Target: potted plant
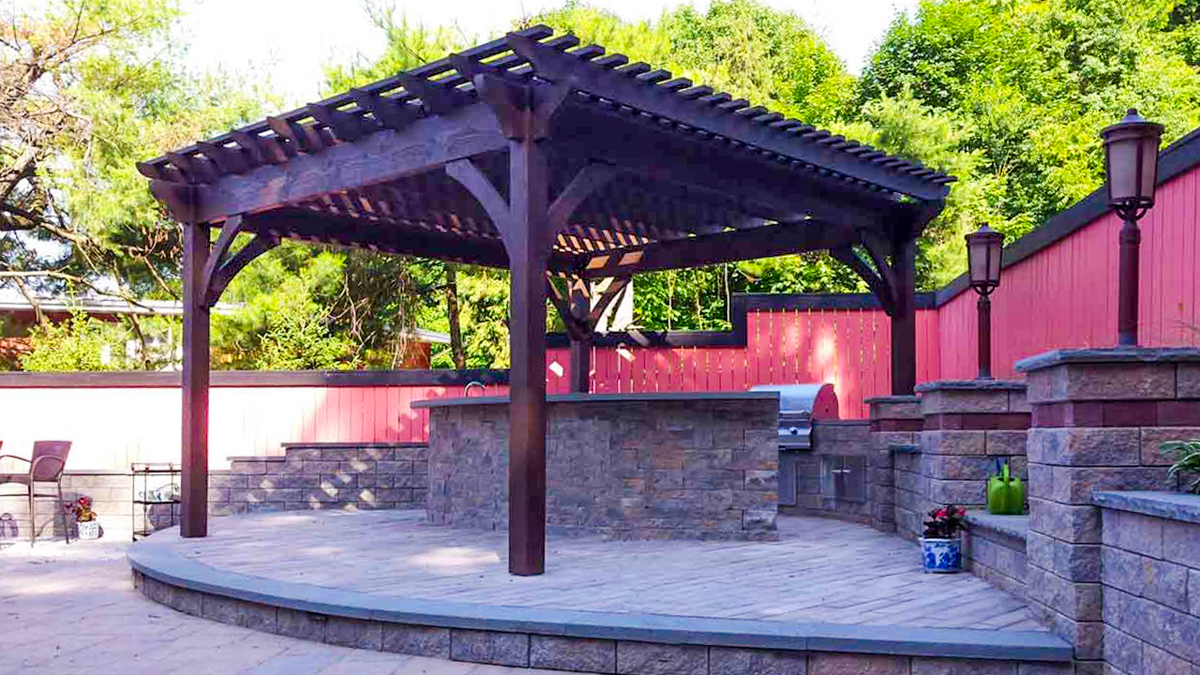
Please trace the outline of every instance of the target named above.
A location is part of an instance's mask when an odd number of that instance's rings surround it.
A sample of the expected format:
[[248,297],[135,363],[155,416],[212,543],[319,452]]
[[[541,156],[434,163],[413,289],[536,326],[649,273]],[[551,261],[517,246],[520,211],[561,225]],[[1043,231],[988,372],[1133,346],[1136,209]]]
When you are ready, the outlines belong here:
[[930,510],[929,519],[924,522],[925,527],[924,534],[920,541],[922,549],[925,573],[954,573],[962,571],[962,549],[961,532],[966,529],[965,518],[966,510],[952,505],[948,505]]
[[1161,449],[1176,452],[1176,462],[1170,467],[1168,478],[1190,479],[1187,489],[1191,493],[1200,494],[1200,439],[1192,439],[1194,440],[1169,442],[1161,444]]
[[78,530],[78,538],[82,540],[94,540],[100,538],[100,528],[96,513],[91,506],[91,501],[87,496],[82,496],[64,508],[74,515]]

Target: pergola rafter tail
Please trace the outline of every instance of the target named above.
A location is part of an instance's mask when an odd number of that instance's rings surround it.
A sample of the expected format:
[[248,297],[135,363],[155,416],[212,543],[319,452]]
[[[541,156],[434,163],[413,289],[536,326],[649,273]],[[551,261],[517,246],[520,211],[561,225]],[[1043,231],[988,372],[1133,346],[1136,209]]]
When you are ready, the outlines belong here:
[[[571,388],[586,393],[595,328],[607,306],[627,292],[635,274],[829,249],[866,279],[892,315],[893,393],[911,393],[915,380],[914,240],[940,210],[953,178],[667,73],[536,25],[398,75],[176,150],[139,165],[155,196],[184,227],[183,537],[206,535],[209,308],[240,269],[284,238],[509,269],[510,275],[509,565],[514,574],[540,574],[545,565],[545,313],[548,296],[571,332]],[[234,241],[242,233],[254,235],[234,252]],[[555,287],[552,278],[566,278],[567,289]],[[870,260],[860,258],[853,247],[865,247]],[[210,230],[221,227],[214,249]]]

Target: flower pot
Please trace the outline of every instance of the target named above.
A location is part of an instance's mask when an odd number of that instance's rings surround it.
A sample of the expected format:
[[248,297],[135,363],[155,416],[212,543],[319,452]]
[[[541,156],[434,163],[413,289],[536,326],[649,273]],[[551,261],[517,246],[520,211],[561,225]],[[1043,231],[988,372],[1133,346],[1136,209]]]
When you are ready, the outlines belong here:
[[82,540],[94,540],[100,538],[100,525],[98,521],[93,520],[85,522],[77,522],[78,532],[78,538]]
[[922,549],[925,573],[956,573],[962,571],[962,543],[961,538],[946,539],[934,538],[920,538]]

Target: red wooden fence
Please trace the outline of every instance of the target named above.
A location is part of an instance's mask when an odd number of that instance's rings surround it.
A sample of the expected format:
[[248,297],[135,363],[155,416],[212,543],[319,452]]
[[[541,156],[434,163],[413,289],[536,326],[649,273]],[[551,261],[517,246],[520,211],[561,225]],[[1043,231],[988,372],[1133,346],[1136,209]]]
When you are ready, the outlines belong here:
[[[786,299],[766,304],[785,309],[748,311],[744,346],[648,347],[633,345],[594,349],[591,390],[601,393],[742,390],[759,383],[832,382],[836,388],[843,418],[862,418],[867,413],[863,398],[890,393],[890,323],[879,309],[814,309],[811,297],[802,302]],[[1005,251],[1010,264],[993,299],[993,370],[997,377],[1014,377],[1014,361],[1050,349],[1064,347],[1103,347],[1116,343],[1117,218],[1104,214],[1101,196],[1093,195]],[[427,412],[410,407],[413,400],[462,394],[459,387],[421,386],[334,386],[309,383],[303,386],[216,386],[211,393],[211,453],[214,466],[222,466],[228,456],[280,453],[280,443],[294,441],[423,441],[427,434]],[[124,469],[130,461],[169,461],[179,459],[179,389],[163,386],[73,388],[67,375],[63,384],[6,387],[0,377],[0,436],[5,451],[23,453],[36,438],[66,438],[76,441],[69,468]],[[1147,345],[1196,345],[1200,335],[1186,326],[1200,326],[1200,168],[1199,132],[1163,155],[1167,180],[1158,189],[1158,204],[1144,220],[1140,290],[1141,342]],[[969,379],[976,375],[976,297],[960,280],[937,294],[936,309],[918,310],[918,380]],[[567,390],[568,350],[558,348],[548,353],[547,388],[551,394]],[[503,393],[504,387],[491,385],[487,393]]]

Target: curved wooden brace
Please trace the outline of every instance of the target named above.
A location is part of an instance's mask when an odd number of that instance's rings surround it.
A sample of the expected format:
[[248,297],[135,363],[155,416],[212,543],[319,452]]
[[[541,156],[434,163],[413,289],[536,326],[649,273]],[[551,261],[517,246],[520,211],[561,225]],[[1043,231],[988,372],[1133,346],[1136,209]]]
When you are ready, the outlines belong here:
[[511,236],[510,232],[512,216],[510,206],[488,178],[471,159],[460,159],[448,163],[445,167],[446,174],[457,181],[476,199],[486,212],[507,244]]
[[568,226],[569,220],[580,205],[597,190],[613,179],[619,172],[615,167],[601,164],[589,164],[580,170],[549,207],[549,219],[552,230],[551,236],[555,236]]
[[830,250],[830,255],[850,268],[865,281],[879,300],[885,312],[889,317],[894,315],[896,303],[893,291],[881,275],[872,270],[851,247],[840,247]]
[[228,285],[239,272],[254,259],[278,245],[279,241],[278,237],[259,232],[254,233],[254,238],[235,253],[229,254],[230,248],[237,235],[249,231],[247,224],[243,216],[239,214],[226,220],[216,243],[210,252],[202,274],[204,303],[208,307],[214,307]]

